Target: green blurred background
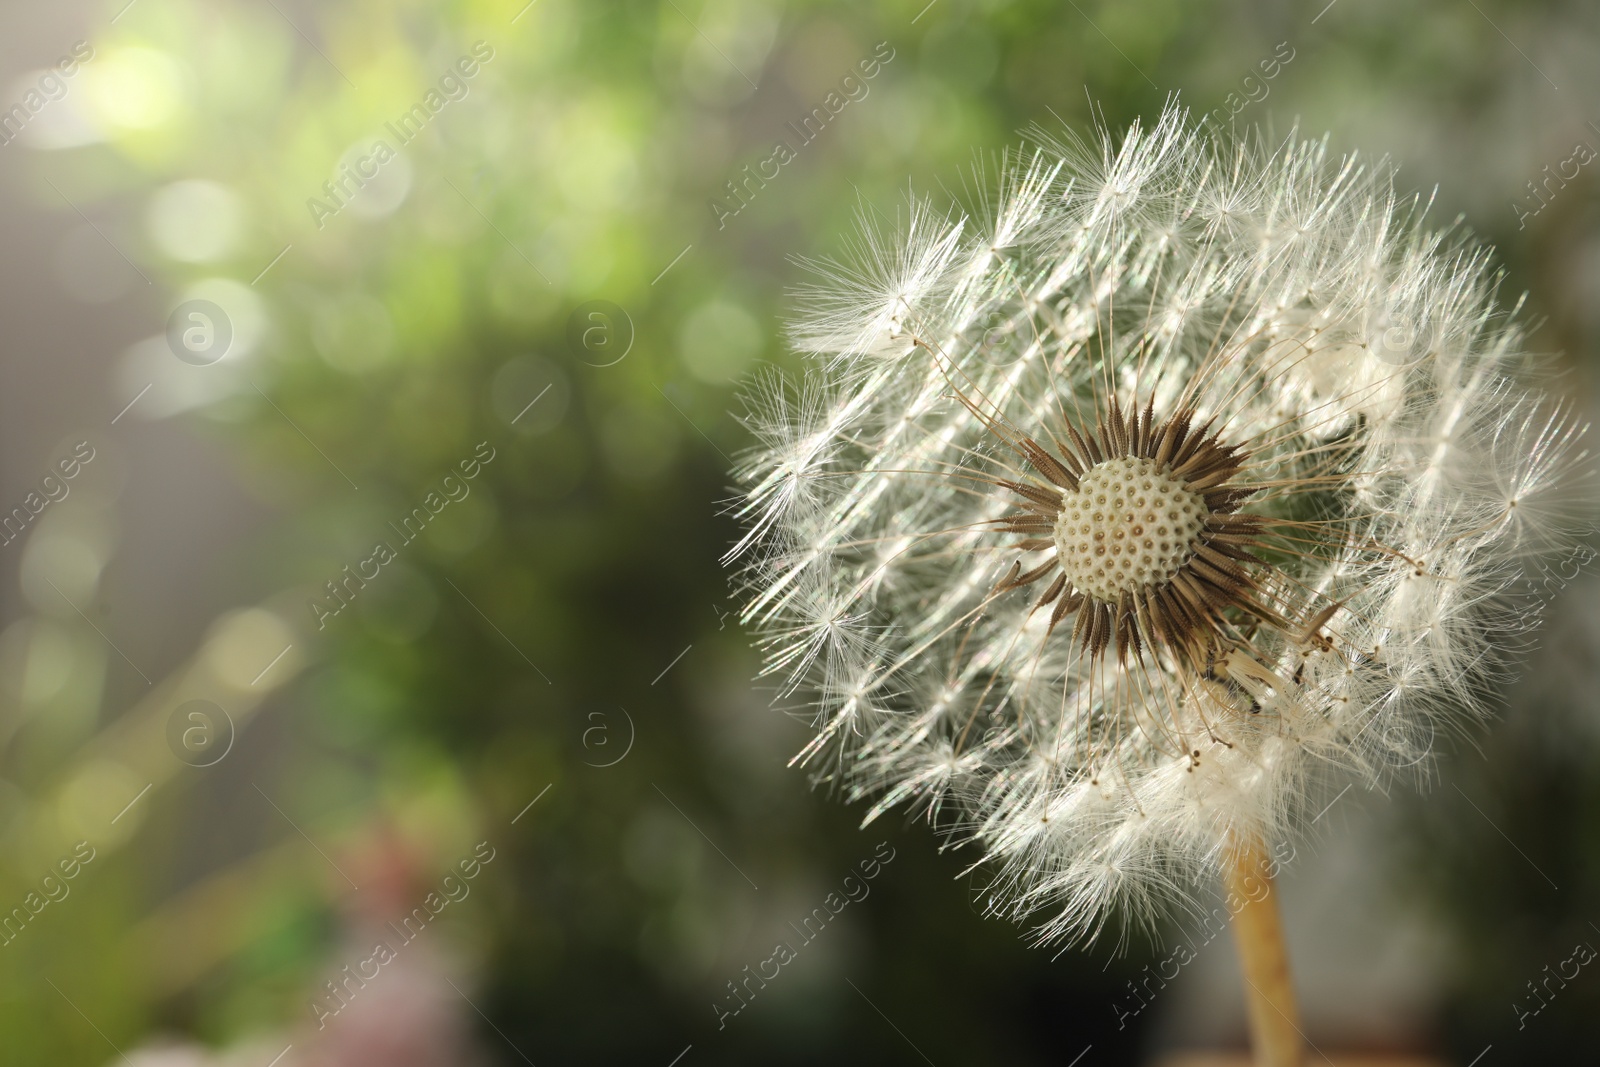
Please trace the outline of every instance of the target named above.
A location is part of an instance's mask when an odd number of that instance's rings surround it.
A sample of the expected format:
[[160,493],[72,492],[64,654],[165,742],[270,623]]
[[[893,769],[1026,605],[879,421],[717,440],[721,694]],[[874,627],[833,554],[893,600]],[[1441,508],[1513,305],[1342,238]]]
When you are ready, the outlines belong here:
[[[1167,951],[1141,940],[1055,954],[978,911],[967,859],[897,818],[872,825],[786,767],[807,727],[769,705],[718,559],[740,532],[727,514],[739,384],[763,363],[795,368],[780,326],[798,257],[836,251],[857,212],[903,213],[907,188],[954,202],[1024,125],[1151,120],[1171,93],[1222,121],[1330,132],[1333,148],[1396,157],[1402,183],[1499,246],[1508,304],[1528,288],[1536,348],[1563,354],[1574,399],[1588,405],[1600,339],[1600,217],[1594,163],[1538,201],[1528,188],[1600,136],[1600,13],[1592,3],[1154,3],[465,0],[116,0],[0,11],[0,66],[13,119],[0,153],[3,505],[39,513],[7,544],[0,656],[0,909],[0,1060],[8,1064],[307,1065],[590,1063],[1144,1063],[1181,1049],[1242,1047],[1244,1021],[1225,937],[1152,997],[1129,991]],[[1423,1054],[1460,1062],[1593,1063],[1600,980],[1586,971],[1534,1005],[1528,986],[1600,934],[1600,621],[1594,580],[1567,568],[1537,578],[1554,596],[1550,624],[1502,723],[1465,743],[1446,740],[1428,792],[1341,795],[1299,849],[1284,888],[1309,1037],[1322,1048]],[[862,862],[892,850],[863,900],[848,907],[736,1015],[730,989]],[[81,441],[93,452],[68,481],[42,482]],[[796,151],[772,178],[750,180],[781,139]],[[807,141],[793,128],[832,99],[835,114]],[[426,927],[409,940],[399,923],[420,906]]]

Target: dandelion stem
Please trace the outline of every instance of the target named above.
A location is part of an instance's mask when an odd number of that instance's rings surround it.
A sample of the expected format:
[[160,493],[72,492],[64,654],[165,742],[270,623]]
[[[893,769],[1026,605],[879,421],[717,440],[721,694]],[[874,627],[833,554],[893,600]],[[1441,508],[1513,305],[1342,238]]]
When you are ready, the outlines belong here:
[[1226,891],[1239,902],[1233,925],[1244,982],[1256,1067],[1302,1067],[1303,1042],[1290,975],[1280,910],[1271,871],[1273,862],[1259,839],[1238,839],[1223,868]]

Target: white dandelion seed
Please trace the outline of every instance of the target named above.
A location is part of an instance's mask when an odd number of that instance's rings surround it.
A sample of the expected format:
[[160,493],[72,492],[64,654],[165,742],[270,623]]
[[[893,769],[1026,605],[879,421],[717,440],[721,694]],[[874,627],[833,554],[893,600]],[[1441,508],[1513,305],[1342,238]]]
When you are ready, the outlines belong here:
[[850,798],[877,797],[868,817],[907,804],[979,851],[992,912],[1019,920],[1044,913],[1040,940],[1092,938],[1116,910],[1138,923],[1220,874],[1232,886],[1241,857],[1287,836],[1309,815],[1311,785],[1331,770],[1375,778],[1423,763],[1436,732],[1484,715],[1489,681],[1535,613],[1507,604],[1531,556],[1574,551],[1587,526],[1570,493],[1587,464],[1581,423],[1541,393],[1515,326],[1497,311],[1487,256],[1458,232],[1423,229],[1424,203],[1396,201],[1389,165],[1330,158],[1325,140],[1227,141],[1201,132],[1174,106],[1149,131],[1134,127],[1120,143],[1035,134],[1032,149],[1004,161],[983,222],[916,202],[902,231],[868,217],[852,265],[820,263],[791,336],[817,362],[799,404],[767,385],[751,401],[764,438],[744,467],[747,609],[784,691],[810,686],[818,734],[799,759],[822,761]]

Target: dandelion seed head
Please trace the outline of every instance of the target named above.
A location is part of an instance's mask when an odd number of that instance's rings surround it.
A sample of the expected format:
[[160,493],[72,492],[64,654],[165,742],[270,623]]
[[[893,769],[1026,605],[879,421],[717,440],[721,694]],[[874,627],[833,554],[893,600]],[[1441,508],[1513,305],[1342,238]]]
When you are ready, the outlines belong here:
[[1427,229],[1425,203],[1396,197],[1388,164],[1331,155],[1326,139],[1234,140],[1198,130],[1176,106],[1120,138],[1034,131],[1029,147],[1003,157],[969,211],[912,201],[894,222],[868,211],[848,256],[814,263],[790,337],[814,361],[799,387],[768,378],[752,390],[749,421],[758,442],[738,472],[748,535],[735,549],[769,674],[782,694],[807,692],[814,737],[795,759],[879,816],[900,807],[929,818],[986,873],[986,912],[1034,922],[1041,941],[1095,937],[1114,914],[1140,925],[1214,875],[1234,840],[1282,838],[1315,814],[1320,785],[1352,774],[1373,782],[1425,767],[1437,733],[1484,718],[1494,680],[1534,621],[1527,567],[1572,552],[1593,523],[1574,497],[1590,468],[1582,422],[1547,394],[1515,324],[1499,307],[1488,255],[1455,228]]

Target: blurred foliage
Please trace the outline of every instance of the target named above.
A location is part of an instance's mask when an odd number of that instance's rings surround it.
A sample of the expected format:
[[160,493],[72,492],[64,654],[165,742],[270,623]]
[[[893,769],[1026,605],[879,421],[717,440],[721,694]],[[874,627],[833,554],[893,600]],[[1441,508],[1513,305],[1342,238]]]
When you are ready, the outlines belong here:
[[[159,278],[169,299],[151,307],[152,334],[179,300],[210,299],[229,315],[234,347],[213,367],[180,364],[160,336],[129,352],[118,372],[132,388],[154,379],[149,414],[187,414],[197,434],[238,457],[242,476],[283,518],[241,557],[229,595],[262,600],[298,649],[271,684],[286,686],[217,766],[147,768],[92,736],[99,692],[77,697],[77,731],[29,724],[6,758],[13,796],[4,899],[19,899],[76,839],[58,799],[92,753],[121,763],[82,834],[105,846],[64,900],[0,955],[8,1063],[98,1062],[163,1030],[223,1045],[264,1034],[316,1048],[314,996],[342,966],[367,954],[357,932],[407,910],[480,840],[499,852],[444,924],[478,1012],[456,1002],[489,1060],[666,1062],[692,1042],[694,1062],[922,1061],[887,1018],[941,1062],[1062,1063],[1093,1042],[1099,1063],[1134,1060],[1138,1029],[1118,1030],[1112,1004],[1148,955],[1115,961],[1026,950],[1016,930],[968,908],[959,864],[918,828],[853,829],[857,817],[782,767],[805,731],[767,707],[718,562],[738,531],[724,512],[738,382],[762,361],[791,366],[778,328],[795,256],[832,251],[858,211],[895,212],[908,182],[937,195],[1030,122],[1103,122],[1113,128],[1155,113],[1170,90],[1200,109],[1219,108],[1281,40],[1297,50],[1266,103],[1238,121],[1292,117],[1341,130],[1358,109],[1452,147],[1424,157],[1442,174],[1483,135],[1465,132],[1500,85],[1533,77],[1474,12],[1437,4],[1312,16],[1289,5],[913,2],[362,0],[303,6],[188,0],[141,3],[111,25],[109,5],[70,107],[93,133],[39,165],[71,202],[122,208],[117,241]],[[713,1003],[885,837],[898,850],[868,899],[806,953],[808,967],[719,1030]],[[883,41],[893,57],[810,144],[790,131]],[[412,543],[396,528],[483,443],[494,455]],[[1556,285],[1551,344],[1592,351],[1594,322]],[[335,614],[328,590],[381,542],[396,555]],[[1530,13],[1484,0],[1498,21],[1532,31],[1587,17],[1555,4]],[[423,130],[380,165],[372,147],[420,103]],[[112,811],[159,774],[148,808],[98,839]],[[742,184],[779,138],[798,149],[774,179]],[[159,733],[178,686],[163,682],[140,721]],[[1450,211],[1488,201],[1464,169]],[[50,633],[100,650],[68,616]],[[1496,209],[1485,228],[1510,236],[1515,215]],[[1593,194],[1581,189],[1561,209],[1593,212]],[[277,647],[262,637],[249,662],[266,663]],[[621,310],[591,320],[595,299]]]

